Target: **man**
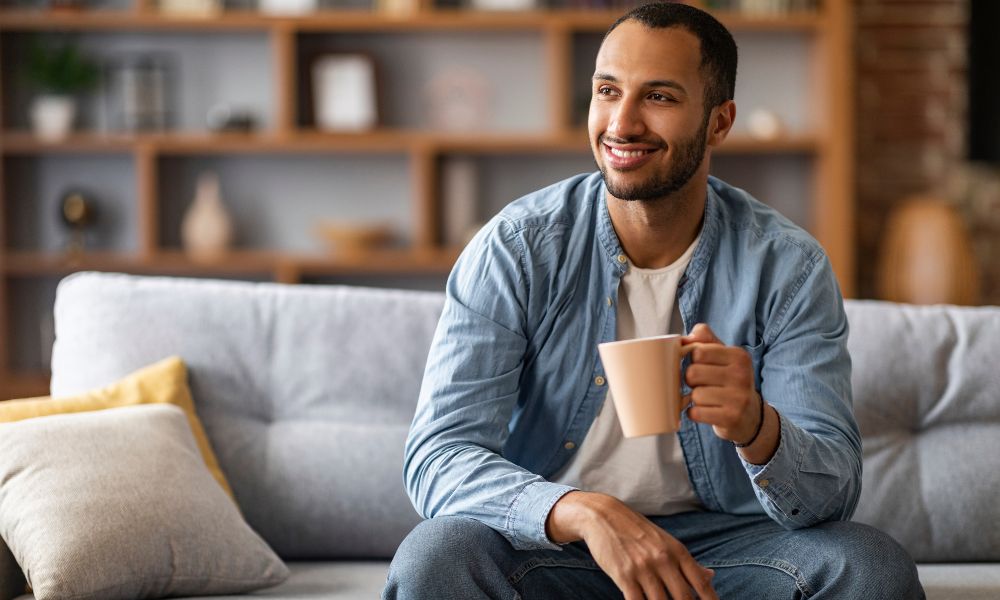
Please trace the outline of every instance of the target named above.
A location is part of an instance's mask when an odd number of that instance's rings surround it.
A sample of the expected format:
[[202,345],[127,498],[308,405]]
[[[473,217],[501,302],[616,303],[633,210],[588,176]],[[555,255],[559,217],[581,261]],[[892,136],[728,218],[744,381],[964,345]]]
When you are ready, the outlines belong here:
[[[725,140],[735,118],[736,47],[729,32],[710,15],[686,5],[656,4],[632,10],[609,29],[596,60],[589,120],[591,145],[600,173],[572,178],[513,202],[488,224],[464,251],[448,282],[445,308],[434,340],[405,454],[405,479],[409,495],[426,520],[401,545],[391,567],[384,598],[801,598],[922,598],[913,560],[889,536],[850,521],[861,485],[861,442],[851,407],[847,325],[839,290],[826,256],[813,238],[749,195],[708,176],[711,151]],[[696,345],[683,376],[690,403],[678,434],[623,439],[596,349],[599,342],[688,331],[683,343]]]

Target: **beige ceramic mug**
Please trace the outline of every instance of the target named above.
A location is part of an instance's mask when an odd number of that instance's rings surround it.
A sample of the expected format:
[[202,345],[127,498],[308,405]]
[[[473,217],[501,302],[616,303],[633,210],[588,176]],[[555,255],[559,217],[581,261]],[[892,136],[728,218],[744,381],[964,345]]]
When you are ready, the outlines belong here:
[[680,360],[694,348],[694,344],[682,346],[680,335],[666,335],[598,344],[598,348],[619,420],[626,438],[675,432],[680,428],[680,415],[683,408],[680,386]]

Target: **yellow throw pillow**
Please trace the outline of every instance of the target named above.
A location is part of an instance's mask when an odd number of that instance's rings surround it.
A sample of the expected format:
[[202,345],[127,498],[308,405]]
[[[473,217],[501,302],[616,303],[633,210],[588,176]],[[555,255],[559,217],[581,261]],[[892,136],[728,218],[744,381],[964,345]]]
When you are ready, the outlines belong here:
[[175,405],[184,411],[201,454],[209,471],[230,497],[234,497],[231,489],[219,466],[201,423],[197,416],[187,382],[187,368],[180,357],[172,356],[130,374],[118,381],[107,386],[76,395],[55,398],[43,397],[12,400],[0,403],[0,422],[9,422],[58,414],[86,412],[144,404],[162,403]]

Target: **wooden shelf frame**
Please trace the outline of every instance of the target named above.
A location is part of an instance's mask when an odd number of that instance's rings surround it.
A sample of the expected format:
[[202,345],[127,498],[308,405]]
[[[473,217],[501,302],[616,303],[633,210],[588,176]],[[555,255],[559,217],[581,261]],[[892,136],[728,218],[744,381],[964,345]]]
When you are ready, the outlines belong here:
[[[76,262],[57,252],[35,252],[7,248],[5,225],[0,228],[0,398],[46,394],[48,378],[42,373],[9,373],[10,349],[9,287],[11,280],[61,276],[79,270],[114,271],[161,275],[258,277],[291,284],[311,278],[370,275],[446,275],[460,250],[442,246],[441,160],[453,155],[589,153],[588,135],[574,123],[571,101],[563,91],[573,88],[573,46],[581,34],[600,34],[621,14],[617,11],[546,10],[506,13],[432,9],[430,0],[419,0],[419,11],[405,16],[368,11],[327,11],[300,17],[275,17],[249,11],[229,12],[210,18],[178,18],[157,13],[151,0],[135,0],[131,10],[64,13],[0,8],[0,36],[28,32],[249,31],[264,34],[270,48],[274,86],[274,129],[251,134],[218,134],[200,131],[121,135],[80,132],[59,143],[42,142],[29,133],[6,130],[0,114],[0,223],[9,212],[4,195],[4,159],[9,156],[42,156],[66,154],[122,154],[132,156],[135,171],[137,248],[130,252],[90,252]],[[409,161],[412,196],[412,247],[351,255],[303,254],[273,250],[235,250],[214,261],[194,261],[177,250],[162,247],[159,232],[161,213],[158,179],[159,165],[163,157],[270,154],[325,154],[405,155]],[[463,133],[384,128],[358,134],[317,132],[298,127],[298,45],[302,34],[364,33],[378,36],[437,31],[535,31],[541,36],[543,55],[539,58],[548,77],[547,131],[527,133],[482,131]],[[811,133],[765,141],[733,136],[718,150],[719,154],[756,156],[806,155],[814,162],[813,233],[826,248],[846,297],[854,294],[853,119],[851,57],[851,0],[823,0],[820,11],[767,18],[723,11],[715,14],[734,32],[803,33],[815,48],[814,85],[821,90],[818,129]]]
[[46,373],[18,373],[0,372],[0,401],[21,398],[27,398],[45,396],[49,394],[50,375]]
[[6,252],[6,259],[2,265],[4,276],[14,278],[30,278],[67,275],[79,271],[124,272],[142,274],[168,274],[189,276],[236,275],[251,275],[271,278],[277,281],[284,279],[280,275],[290,270],[303,276],[384,274],[412,274],[445,275],[450,271],[460,252],[458,248],[428,248],[383,249],[360,253],[298,253],[273,250],[233,250],[212,258],[195,259],[178,250],[160,250],[150,254],[139,252],[93,251],[77,256],[59,252],[31,251]]
[[[0,135],[3,142],[0,153],[9,156],[24,156],[54,154],[89,154],[94,153],[125,154],[138,152],[144,148],[158,155],[265,154],[363,153],[380,154],[410,154],[416,152],[495,154],[509,152],[590,152],[587,131],[582,129],[569,129],[551,134],[489,133],[446,133],[426,131],[384,130],[349,134],[314,132],[255,134],[180,133],[127,136],[91,134],[76,134],[63,141],[54,143],[40,140],[30,133],[13,132]],[[726,154],[814,153],[819,151],[820,139],[818,135],[785,136],[770,140],[760,140],[738,135],[729,138],[716,152]]]
[[[276,17],[254,11],[227,11],[213,17],[182,17],[159,14],[153,11],[109,10],[90,10],[75,12],[16,9],[0,9],[0,29],[16,31],[91,30],[119,30],[142,31],[169,30],[196,31],[255,30],[284,30],[296,32],[382,32],[455,30],[464,31],[544,30],[605,31],[622,13],[618,11],[563,10],[559,9],[515,12],[427,9],[405,16],[366,10],[325,10],[302,16],[290,17]],[[815,12],[777,16],[754,16],[731,12],[716,12],[716,16],[732,31],[816,31],[824,27],[826,21],[823,14]]]

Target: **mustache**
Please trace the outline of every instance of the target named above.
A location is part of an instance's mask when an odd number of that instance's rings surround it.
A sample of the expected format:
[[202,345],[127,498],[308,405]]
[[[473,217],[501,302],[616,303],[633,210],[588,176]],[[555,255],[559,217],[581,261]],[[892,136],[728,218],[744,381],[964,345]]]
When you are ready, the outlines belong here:
[[606,134],[602,134],[599,138],[599,142],[608,142],[618,144],[642,144],[665,149],[668,145],[660,139],[655,139],[643,138],[638,136],[625,138],[620,138]]

